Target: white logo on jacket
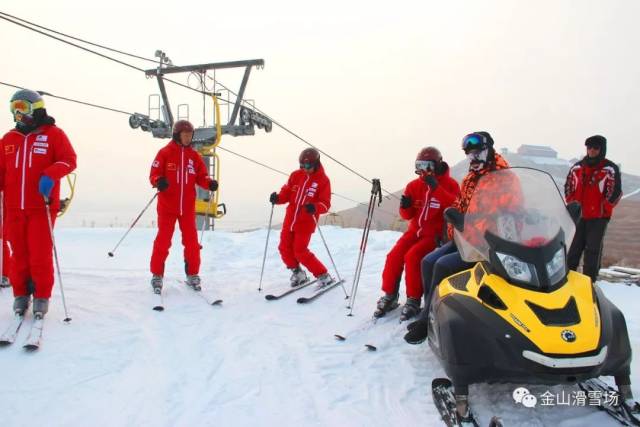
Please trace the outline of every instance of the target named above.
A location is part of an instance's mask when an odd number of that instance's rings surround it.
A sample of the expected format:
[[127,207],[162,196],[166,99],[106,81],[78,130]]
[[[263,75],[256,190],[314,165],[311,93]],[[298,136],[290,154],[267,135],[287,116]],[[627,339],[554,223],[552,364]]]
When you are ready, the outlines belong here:
[[49,146],[50,145],[46,142],[34,142],[33,146],[36,147],[43,147],[48,148]]
[[155,168],[159,167],[160,164],[158,160],[154,160],[154,161],[152,165],[153,168]]
[[45,135],[41,134],[36,136],[36,141],[41,141],[43,142],[48,140],[48,135]]
[[45,148],[40,148],[34,147],[33,149],[33,153],[36,154],[47,154],[47,149]]

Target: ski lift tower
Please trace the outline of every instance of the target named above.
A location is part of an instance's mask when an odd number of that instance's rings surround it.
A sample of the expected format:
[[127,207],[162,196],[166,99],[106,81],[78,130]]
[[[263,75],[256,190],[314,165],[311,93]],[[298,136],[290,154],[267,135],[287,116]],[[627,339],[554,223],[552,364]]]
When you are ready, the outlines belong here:
[[[260,59],[178,66],[174,66],[168,56],[158,49],[155,54],[159,62],[157,68],[146,70],[145,74],[149,78],[155,77],[158,82],[160,94],[149,95],[147,115],[135,113],[129,117],[129,123],[132,129],[139,128],[146,132],[151,132],[153,137],[162,139],[171,138],[174,116],[165,86],[165,75],[187,73],[189,77],[195,75],[199,78],[200,91],[203,97],[202,108],[205,113],[208,96],[213,100],[215,116],[215,125],[206,127],[206,114],[203,113],[203,126],[195,128],[192,146],[200,153],[208,169],[210,175],[220,182],[220,161],[216,152],[216,148],[220,142],[222,135],[247,136],[255,134],[255,126],[268,132],[272,131],[272,120],[249,107],[249,103],[244,96],[251,70],[254,66],[259,69],[264,67],[264,60]],[[222,217],[227,213],[225,204],[219,202],[219,191],[215,192],[215,196],[211,200],[209,192],[198,188],[196,207],[199,228],[214,229],[214,220]],[[238,90],[234,92],[223,86],[218,90],[215,74],[218,69],[244,68],[244,74]],[[181,104],[177,106],[177,120],[185,119],[189,121],[189,104]],[[226,91],[227,118],[226,123],[222,123],[219,105],[219,100]],[[213,89],[206,86],[207,79],[213,82]],[[206,74],[213,70],[213,77]],[[231,95],[235,96],[235,101],[231,100]]]

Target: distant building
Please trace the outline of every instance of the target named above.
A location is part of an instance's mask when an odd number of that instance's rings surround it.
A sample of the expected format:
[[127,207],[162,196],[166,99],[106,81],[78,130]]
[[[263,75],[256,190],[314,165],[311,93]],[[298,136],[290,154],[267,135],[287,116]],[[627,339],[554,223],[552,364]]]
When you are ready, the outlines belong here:
[[523,156],[535,157],[554,158],[554,159],[558,157],[558,153],[552,148],[548,146],[526,145],[521,145],[517,150],[517,154]]

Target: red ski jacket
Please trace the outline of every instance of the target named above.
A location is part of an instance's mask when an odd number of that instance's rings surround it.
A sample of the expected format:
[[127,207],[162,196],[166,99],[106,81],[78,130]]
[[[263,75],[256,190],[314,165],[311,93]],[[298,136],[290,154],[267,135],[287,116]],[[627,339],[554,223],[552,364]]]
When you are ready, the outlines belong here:
[[412,204],[409,208],[404,208],[400,207],[399,212],[401,217],[406,220],[410,220],[407,232],[416,233],[416,237],[436,240],[444,235],[444,220],[443,213],[445,209],[452,205],[461,192],[458,183],[450,176],[448,166],[446,172],[436,176],[438,183],[434,191],[429,187],[420,176],[407,184],[403,194],[411,198]]
[[186,214],[195,215],[196,184],[207,190],[212,179],[208,176],[206,166],[200,155],[190,146],[186,147],[172,140],[158,152],[152,164],[150,172],[150,183],[155,187],[160,177],[165,177],[169,185],[167,189],[161,192],[158,196],[157,213],[163,213],[181,215]]
[[63,130],[53,124],[46,124],[25,135],[14,129],[5,134],[1,139],[0,160],[0,187],[5,193],[6,208],[20,210],[39,208],[44,209],[44,198],[39,192],[39,181],[43,174],[54,180],[55,184],[50,194],[51,210],[55,211],[59,210],[60,179],[76,169],[76,154]]
[[300,169],[293,172],[290,176],[287,182],[281,189],[278,195],[278,200],[277,204],[288,204],[284,221],[283,228],[288,227],[292,232],[313,233],[316,227],[316,223],[310,214],[305,210],[304,205],[311,204],[315,206],[316,212],[313,216],[318,219],[320,214],[324,214],[330,209],[331,203],[331,187],[329,178],[326,175],[322,165],[319,165],[317,170],[310,175]]
[[620,171],[617,165],[607,159],[603,159],[596,166],[590,166],[583,160],[573,165],[568,174],[565,184],[565,198],[567,203],[578,201],[582,207],[582,219],[610,218],[616,205],[622,196]]

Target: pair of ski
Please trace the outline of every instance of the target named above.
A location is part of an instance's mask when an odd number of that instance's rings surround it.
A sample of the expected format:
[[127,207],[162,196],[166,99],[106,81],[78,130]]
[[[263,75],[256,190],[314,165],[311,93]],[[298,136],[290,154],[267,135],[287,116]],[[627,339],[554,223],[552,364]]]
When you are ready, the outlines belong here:
[[[179,281],[180,283],[185,285],[195,292],[195,293],[209,305],[214,306],[218,306],[223,303],[223,299],[215,299],[211,301],[204,295],[203,295],[200,287],[196,288],[190,285],[186,282]],[[154,295],[156,299],[155,305],[153,307],[153,311],[164,311],[165,307],[164,304],[164,297],[162,293],[161,288],[154,288]]]
[[[335,280],[327,285],[314,291],[311,295],[305,297],[301,297],[297,299],[297,303],[302,304],[310,303],[326,293],[331,290],[344,283],[344,279],[340,280]],[[318,279],[314,279],[316,280],[308,281],[295,287],[292,287],[283,292],[279,294],[271,294],[265,295],[265,299],[269,301],[278,300],[286,296],[317,283]]]
[[[388,316],[387,315],[378,317],[374,316],[368,320],[362,325],[351,331],[345,334],[334,334],[334,338],[339,341],[346,341],[350,337],[356,336],[360,334],[365,333],[372,329],[375,326],[379,324],[390,323],[394,319],[399,319],[399,312],[395,312]],[[372,351],[377,351],[378,346],[370,343],[365,343],[364,345],[367,350]],[[401,324],[404,320],[400,320],[399,323]]]
[[[43,333],[44,318],[38,317],[33,320],[29,334],[23,345],[23,348],[28,351],[34,351],[39,349],[41,345]],[[0,347],[10,345],[14,343],[21,327],[25,319],[24,315],[15,314],[12,322],[4,333],[0,337]]]
[[[596,378],[577,383],[579,388],[588,395],[595,392],[601,395],[617,395],[619,400],[616,404],[608,405],[601,402],[596,408],[603,411],[624,426],[640,426],[640,405],[636,402],[627,402],[623,401],[617,390],[603,382],[602,380]],[[450,380],[446,378],[437,378],[432,381],[432,393],[434,402],[443,420],[448,427],[479,427],[479,423],[471,411],[466,419],[461,419],[457,412],[453,386]],[[503,425],[501,419],[495,416],[490,420],[489,427],[500,427]]]

